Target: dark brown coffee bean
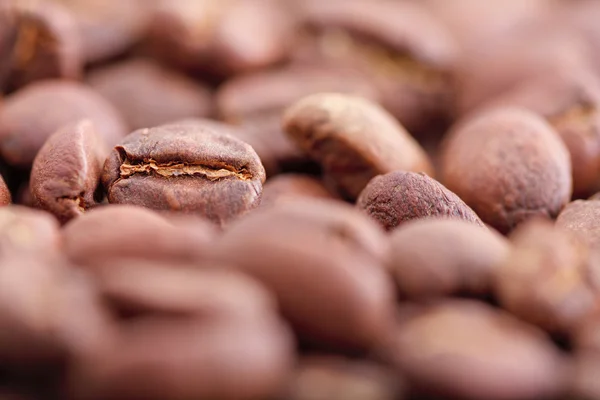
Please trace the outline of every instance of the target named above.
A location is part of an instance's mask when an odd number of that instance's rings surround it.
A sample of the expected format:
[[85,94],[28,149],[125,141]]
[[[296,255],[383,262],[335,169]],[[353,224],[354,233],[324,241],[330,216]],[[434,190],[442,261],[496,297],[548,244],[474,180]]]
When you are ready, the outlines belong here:
[[549,221],[532,221],[517,229],[511,237],[512,247],[510,254],[506,261],[496,272],[495,289],[500,305],[512,313],[553,333],[568,335],[592,314],[600,310],[600,256],[591,251],[585,243],[570,233],[553,227]]
[[227,268],[217,267],[204,267],[200,269],[192,264],[178,264],[172,261],[147,261],[123,259],[109,261],[94,270],[94,276],[102,296],[118,311],[127,315],[151,314],[160,315],[185,316],[206,319],[214,319],[229,318],[255,320],[275,312],[276,304],[270,293],[252,278]]
[[591,71],[571,69],[567,71],[562,71],[540,76],[523,83],[492,101],[489,107],[504,106],[511,106],[522,107],[534,112],[546,118],[561,136],[571,155],[573,179],[573,192],[575,197],[585,197],[600,189],[600,80]]
[[150,318],[133,320],[123,326],[117,339],[112,345],[84,355],[73,360],[68,373],[68,398],[76,400],[109,399],[208,399],[247,400],[270,398],[277,395],[290,375],[293,362],[293,345],[288,331],[278,321],[267,321],[251,323],[244,321],[225,321],[209,323],[185,319]]
[[500,108],[481,113],[458,123],[449,134],[442,155],[442,172],[445,185],[463,199],[485,222],[503,233],[509,232],[520,223],[534,216],[555,218],[570,198],[572,190],[571,160],[567,149],[554,129],[540,117],[526,110],[514,108]]
[[87,80],[91,87],[111,102],[121,113],[131,129],[149,128],[172,122],[179,119],[191,117],[205,117],[212,113],[211,95],[208,88],[188,78],[149,60],[139,59],[134,59],[111,65],[94,71],[89,74]]
[[402,383],[394,373],[382,366],[369,361],[345,359],[341,357],[327,356],[309,356],[301,359],[283,400],[397,400],[402,397],[403,389]]
[[459,115],[464,115],[497,96],[523,82],[536,77],[541,73],[583,68],[589,65],[588,50],[582,39],[572,32],[565,32],[561,30],[540,29],[535,27],[528,29],[515,30],[508,35],[497,38],[489,43],[485,43],[472,49],[461,58],[455,72],[457,83],[457,106]]
[[82,65],[82,45],[79,39],[76,21],[73,15],[64,7],[51,1],[37,0],[24,1],[6,0],[0,7],[0,25],[8,43],[4,49],[0,49],[0,54],[6,53],[2,60],[4,66],[0,68],[0,89],[13,91],[34,81],[43,79],[56,78],[76,79],[81,75]]
[[31,192],[36,205],[52,213],[63,223],[82,214],[102,200],[98,192],[103,164],[107,153],[107,149],[101,138],[97,133],[93,124],[90,120],[83,120],[74,124],[70,124],[59,130],[48,139],[38,153],[33,164],[30,181]]
[[572,232],[594,249],[600,249],[600,226],[597,221],[600,221],[600,204],[593,200],[588,201],[578,200],[568,204],[561,212],[557,218],[556,225],[561,228]]
[[433,173],[431,164],[423,150],[395,119],[379,106],[365,99],[348,95],[334,94],[318,94],[306,97],[288,108],[284,117],[284,126],[287,133],[297,144],[322,165],[324,171],[333,179],[344,196],[352,199],[356,198],[367,184],[374,176],[398,170]]
[[64,252],[73,263],[94,268],[121,258],[132,258],[178,262],[189,262],[201,259],[205,256],[209,241],[216,233],[213,227],[205,221],[195,220],[194,227],[185,227],[168,221],[162,216],[146,208],[124,205],[112,205],[97,208],[70,222],[63,228]]
[[481,303],[464,301],[454,301],[435,305],[398,326],[395,336],[386,352],[402,376],[406,377],[409,384],[416,393],[442,398],[473,400],[486,398],[491,400],[559,398],[566,388],[568,372],[565,358],[545,335],[522,322]]
[[418,2],[397,1],[341,0],[325,2],[316,0],[306,2],[303,6],[307,25],[317,39],[308,55],[308,59],[323,59],[346,66],[353,66],[366,74],[381,93],[383,106],[391,112],[411,133],[420,136],[444,123],[453,107],[452,86],[449,74],[456,58],[456,46],[449,32]]
[[395,279],[400,294],[405,298],[418,300],[460,294],[483,296],[491,294],[495,269],[502,265],[510,250],[508,242],[500,235],[490,230],[482,229],[474,224],[459,220],[439,219],[427,219],[404,224],[392,233],[390,251],[387,265]]
[[[127,129],[118,113],[111,104],[92,90],[79,83],[54,80],[47,80],[34,83],[7,97],[0,111],[0,154],[5,161],[11,165],[24,168],[30,167],[37,153],[49,136],[67,124],[74,123],[82,119],[90,119],[101,136],[110,147],[115,144],[127,133]],[[39,110],[46,110],[43,114]]]
[[457,196],[438,182],[424,174],[400,171],[396,171],[373,178],[363,190],[357,200],[357,207],[371,217],[387,230],[391,230],[408,221],[425,218],[452,218],[464,220],[483,227],[483,223],[474,211]]
[[268,180],[263,189],[263,194],[261,202],[261,206],[272,205],[292,199],[296,199],[304,197],[312,198],[335,199],[335,196],[325,187],[321,181],[314,177],[308,175],[294,174],[282,174]]
[[59,225],[55,218],[49,213],[22,206],[12,205],[0,208],[0,257],[5,254],[10,255],[28,254],[31,255],[41,255],[49,258],[53,255],[58,254],[62,246],[62,239],[59,230]]
[[146,31],[154,1],[134,0],[123,2],[106,2],[102,0],[55,0],[64,5],[75,17],[77,21],[78,35],[82,43],[83,57],[86,62],[91,63],[109,59],[122,53],[142,38]]
[[220,224],[224,224],[258,206],[265,177],[265,171],[252,147],[232,136],[204,127],[188,125],[165,125],[160,127],[139,130],[126,137],[112,152],[106,162],[102,180],[111,203],[139,205],[154,209],[196,213]]
[[3,177],[0,174],[0,206],[4,206],[12,203],[12,197],[9,189]]
[[394,300],[392,285],[382,266],[387,244],[386,238],[375,224],[348,205],[321,200],[303,199],[297,202],[287,202],[274,207],[253,213],[231,226],[215,244],[215,258],[226,264],[235,266],[259,280],[275,294],[284,316],[291,322],[302,339],[336,348],[364,350],[370,348],[385,335],[391,316]]
[[156,11],[151,23],[149,43],[157,57],[195,71],[204,71],[221,76],[225,76],[256,69],[274,64],[285,58],[289,52],[293,41],[293,18],[279,1],[269,0],[228,0],[224,1],[204,0],[191,2],[184,0],[159,0]]

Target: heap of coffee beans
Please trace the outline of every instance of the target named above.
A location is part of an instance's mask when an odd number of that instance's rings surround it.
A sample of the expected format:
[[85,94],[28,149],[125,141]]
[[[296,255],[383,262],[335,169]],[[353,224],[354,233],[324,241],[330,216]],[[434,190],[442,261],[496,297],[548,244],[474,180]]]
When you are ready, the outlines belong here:
[[600,0],[0,0],[0,400],[600,400]]

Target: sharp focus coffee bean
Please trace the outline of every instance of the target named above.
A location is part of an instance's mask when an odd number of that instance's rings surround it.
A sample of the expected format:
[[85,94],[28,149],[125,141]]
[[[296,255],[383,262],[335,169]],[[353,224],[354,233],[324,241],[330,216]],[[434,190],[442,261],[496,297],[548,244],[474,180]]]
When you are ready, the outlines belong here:
[[57,80],[48,80],[34,83],[7,97],[0,110],[0,154],[4,161],[13,166],[24,168],[29,168],[38,152],[49,136],[67,124],[74,123],[82,119],[90,119],[94,124],[98,133],[109,146],[116,144],[128,132],[117,110],[103,98],[94,91],[80,83]]
[[509,254],[510,248],[509,243],[497,233],[479,227],[465,221],[450,219],[426,219],[404,224],[392,233],[390,251],[387,264],[395,280],[401,296],[411,300],[420,300],[459,294],[465,294],[482,297],[491,294],[496,269],[502,265]]
[[44,79],[55,78],[76,79],[80,77],[83,65],[82,46],[75,17],[64,7],[51,1],[37,0],[18,1],[14,0],[5,0],[0,6],[0,23],[3,27],[0,36],[5,35],[6,48],[0,48],[0,53],[3,57],[3,62],[0,68],[0,90],[13,91],[34,81]]
[[147,60],[139,59],[116,64],[93,71],[88,76],[87,80],[91,87],[107,99],[121,112],[129,127],[133,130],[152,127],[185,118],[196,117],[207,117],[212,111],[211,97],[208,88],[186,77]]
[[438,182],[424,174],[409,172],[396,171],[373,178],[361,193],[357,201],[357,207],[370,216],[389,231],[408,221],[425,218],[452,218],[464,220],[482,226],[484,225],[474,211],[457,196]]
[[107,148],[90,120],[84,120],[73,124],[67,125],[51,136],[40,150],[33,163],[30,181],[31,192],[36,205],[53,213],[63,223],[82,214],[102,200],[100,179],[104,160],[107,153]]
[[443,181],[447,187],[463,199],[485,222],[503,233],[509,232],[522,222],[536,216],[555,218],[570,199],[572,190],[571,160],[567,149],[554,129],[538,115],[518,108],[498,108],[470,117],[455,126],[448,136],[442,156]]
[[318,94],[306,97],[288,108],[284,116],[284,127],[290,137],[312,157],[322,165],[324,171],[334,181],[341,193],[348,198],[355,199],[373,176],[397,170],[406,170],[433,174],[432,166],[424,151],[393,117],[378,105],[358,97],[338,94]]
[[258,206],[260,201],[265,172],[259,158],[249,145],[229,135],[199,126],[167,125],[159,127],[139,130],[129,135],[113,150],[106,163],[102,180],[111,203],[139,205],[154,209],[180,211],[199,214],[220,224],[226,223]]

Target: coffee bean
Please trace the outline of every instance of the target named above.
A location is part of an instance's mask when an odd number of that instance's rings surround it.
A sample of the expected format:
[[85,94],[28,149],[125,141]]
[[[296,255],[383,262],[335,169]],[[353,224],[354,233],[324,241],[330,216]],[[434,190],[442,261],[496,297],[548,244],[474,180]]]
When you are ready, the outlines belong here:
[[536,216],[555,218],[570,199],[572,190],[571,164],[569,153],[554,129],[539,116],[523,109],[499,108],[475,115],[458,123],[449,134],[442,155],[443,182],[477,213],[484,222],[504,233],[509,232],[522,222]]
[[377,105],[364,99],[352,96],[337,94],[318,94],[309,96],[292,105],[286,112],[284,118],[284,127],[288,134],[297,144],[322,165],[324,171],[334,180],[342,194],[346,197],[354,199],[374,176],[400,169],[421,172],[432,173],[432,167],[425,153],[414,140],[393,117]]
[[308,356],[301,359],[287,392],[283,399],[288,400],[344,400],[348,399],[363,400],[397,400],[403,394],[403,386],[393,372],[380,365],[369,361],[346,359],[342,357],[329,356]]
[[252,278],[227,268],[208,266],[200,268],[193,264],[176,264],[172,261],[149,261],[123,259],[109,261],[93,270],[101,295],[118,311],[128,316],[153,314],[157,315],[188,316],[205,320],[227,318],[257,320],[274,312],[276,304],[270,293]]
[[78,79],[81,75],[83,62],[82,51],[83,47],[77,32],[77,22],[69,10],[54,2],[41,0],[19,1],[9,0],[0,5],[0,25],[3,25],[3,34],[7,38],[5,48],[0,49],[0,54],[4,54],[3,60],[4,66],[0,68],[0,88],[10,92],[37,80],[53,78]]
[[577,197],[586,197],[600,189],[600,84],[600,80],[591,71],[583,69],[571,69],[539,76],[527,81],[497,98],[492,101],[489,107],[508,106],[523,107],[544,117],[555,129],[559,134],[570,152],[572,165],[573,183],[573,194]]
[[425,219],[404,224],[392,233],[390,251],[387,265],[395,279],[401,297],[411,300],[421,300],[445,296],[465,294],[482,297],[491,294],[496,269],[502,265],[510,250],[508,242],[498,234],[462,220],[438,219]]
[[272,0],[230,0],[222,1],[204,0],[191,2],[184,0],[159,0],[151,24],[149,39],[150,45],[156,57],[191,70],[206,72],[220,76],[226,76],[268,66],[283,60],[289,52],[292,44],[294,19],[280,2]]
[[448,301],[431,307],[398,326],[391,344],[385,349],[385,353],[408,382],[414,392],[436,398],[469,399],[526,399],[559,398],[566,390],[568,370],[566,360],[552,343],[540,332],[506,314],[497,311],[481,303],[465,301]]
[[445,123],[453,106],[451,78],[449,74],[457,56],[457,49],[451,35],[419,2],[354,0],[324,2],[312,0],[303,5],[307,27],[315,37],[312,51],[308,51],[308,59],[326,60],[346,66],[350,65],[365,73],[381,93],[383,106],[391,112],[409,131],[417,136],[429,134],[431,130]]
[[322,182],[315,178],[308,175],[294,174],[282,174],[268,180],[263,189],[263,196],[261,202],[261,206],[271,205],[286,201],[289,199],[296,199],[304,197],[312,198],[335,199],[335,196],[324,186]]
[[64,252],[73,263],[94,268],[121,258],[131,259],[160,260],[178,262],[191,262],[200,260],[205,256],[209,242],[216,233],[213,227],[205,221],[194,220],[194,227],[184,227],[176,223],[171,223],[161,215],[144,208],[126,205],[111,205],[95,209],[72,221],[64,227],[62,234],[64,242]]
[[254,322],[230,321],[208,323],[183,319],[146,318],[134,320],[122,326],[116,341],[112,345],[74,359],[68,372],[67,385],[68,397],[74,399],[120,399],[124,398],[149,399],[234,399],[238,400],[270,398],[277,395],[290,374],[293,361],[292,342],[287,330],[277,321]]
[[549,221],[532,221],[517,229],[511,237],[512,249],[506,261],[496,272],[495,290],[500,305],[521,318],[537,325],[552,333],[567,336],[592,314],[600,309],[600,256],[591,251],[585,243],[569,233],[553,227]]
[[82,43],[83,57],[87,63],[94,63],[115,57],[126,51],[144,36],[153,6],[153,1],[135,0],[124,2],[106,2],[102,0],[57,0],[75,16],[78,30],[77,35]]
[[215,258],[223,263],[235,266],[259,280],[276,295],[283,314],[294,326],[302,339],[321,345],[361,350],[368,349],[382,338],[390,321],[393,304],[392,285],[382,266],[388,241],[378,227],[351,207],[329,201],[304,199],[297,202],[288,202],[251,214],[230,227],[214,245]]
[[600,249],[600,228],[597,222],[600,218],[600,205],[593,200],[588,201],[578,200],[568,204],[561,212],[557,218],[556,225],[561,228],[574,233],[581,239],[589,244],[589,246],[595,249]]
[[12,200],[12,197],[9,189],[6,183],[1,175],[0,176],[0,206],[11,204]]
[[391,230],[408,221],[425,218],[452,218],[464,220],[483,227],[482,222],[474,211],[457,196],[438,182],[424,174],[400,171],[396,171],[373,178],[363,190],[357,200],[357,207],[370,216],[387,230]]
[[50,136],[38,153],[33,164],[30,183],[32,196],[36,205],[51,212],[63,223],[82,214],[88,209],[95,206],[102,199],[100,177],[107,150],[101,138],[97,133],[93,124],[90,120],[83,120],[66,126]]
[[[29,168],[38,152],[48,137],[67,124],[74,123],[82,119],[90,119],[94,124],[99,135],[111,146],[118,142],[127,132],[123,122],[119,114],[107,101],[92,90],[79,83],[56,80],[48,80],[34,83],[7,97],[0,111],[0,154],[5,161],[11,165],[22,168]],[[42,114],[39,110],[46,110]]]
[[106,163],[102,180],[111,203],[139,205],[155,209],[196,213],[220,224],[226,223],[258,206],[265,176],[264,169],[257,155],[249,145],[229,135],[206,128],[180,125],[167,125],[155,128],[139,130],[129,135],[113,150]]
[[90,86],[107,99],[121,112],[128,125],[132,129],[147,128],[169,123],[175,120],[191,117],[208,117],[212,111],[211,96],[208,88],[188,78],[149,60],[141,59],[135,59],[110,65],[91,72],[88,76],[87,80]]

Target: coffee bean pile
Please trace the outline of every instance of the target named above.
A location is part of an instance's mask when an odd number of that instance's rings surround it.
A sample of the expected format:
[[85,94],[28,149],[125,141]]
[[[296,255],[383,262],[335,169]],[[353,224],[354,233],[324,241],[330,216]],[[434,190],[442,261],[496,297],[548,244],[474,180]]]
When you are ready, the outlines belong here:
[[0,0],[0,400],[600,400],[600,0]]

